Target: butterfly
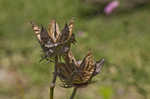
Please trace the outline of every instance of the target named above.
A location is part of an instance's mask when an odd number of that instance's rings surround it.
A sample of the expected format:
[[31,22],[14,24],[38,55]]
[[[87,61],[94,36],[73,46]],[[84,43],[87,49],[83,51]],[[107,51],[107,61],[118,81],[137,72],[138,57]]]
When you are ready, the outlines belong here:
[[64,28],[63,28],[61,32],[60,33],[59,27],[56,21],[54,20],[52,20],[48,26],[48,29],[47,29],[41,25],[41,26],[38,25],[33,22],[31,22],[32,28],[41,46],[41,47],[43,50],[45,54],[44,58],[49,58],[57,56],[55,55],[60,56],[68,51],[69,51],[70,47],[72,43],[74,44],[76,42],[74,34],[72,33],[73,27],[73,20],[71,20],[69,24],[66,24]]
[[91,52],[88,52],[88,53],[84,58],[82,61],[76,61],[71,51],[70,50],[66,56],[64,56],[64,58],[65,62],[63,63],[61,62],[57,64],[58,70],[58,75],[60,79],[63,83],[63,87],[67,88],[70,87],[75,86],[79,87],[84,85],[88,85],[86,84],[90,83],[91,79],[95,76],[100,72],[102,68],[104,63],[104,59],[102,59],[96,62],[97,61],[94,61],[93,57]]

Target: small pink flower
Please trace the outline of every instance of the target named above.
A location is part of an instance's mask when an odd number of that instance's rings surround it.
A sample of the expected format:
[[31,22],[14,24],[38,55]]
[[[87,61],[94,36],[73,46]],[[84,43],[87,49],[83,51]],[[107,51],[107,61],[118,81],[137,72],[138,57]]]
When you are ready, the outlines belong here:
[[118,7],[119,5],[119,1],[115,1],[117,0],[110,2],[104,9],[105,14],[109,15],[110,14],[114,11],[114,9]]

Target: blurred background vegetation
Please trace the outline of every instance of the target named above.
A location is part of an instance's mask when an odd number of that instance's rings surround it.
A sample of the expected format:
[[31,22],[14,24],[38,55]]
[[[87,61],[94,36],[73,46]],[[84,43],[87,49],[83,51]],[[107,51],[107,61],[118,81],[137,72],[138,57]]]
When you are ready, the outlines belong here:
[[[81,59],[86,54],[89,49],[91,49],[93,53],[96,60],[104,57],[106,61],[103,69],[100,75],[95,78],[96,83],[94,83],[85,88],[82,88],[79,90],[75,99],[146,99],[150,99],[150,53],[150,43],[149,45],[150,37],[150,6],[148,0],[126,0],[120,2],[120,6],[110,15],[108,16],[103,13],[103,9],[110,0],[42,0],[0,0],[0,99],[48,99],[49,84],[51,80],[53,69],[53,64],[46,64],[46,62],[39,62],[42,52],[29,23],[31,20],[46,26],[51,19],[56,19],[60,25],[61,28],[63,28],[64,24],[74,17],[75,21],[75,25],[74,32],[76,35],[77,40],[77,44],[72,48],[74,54],[76,58]],[[59,87],[59,80],[57,86],[55,90],[55,99],[68,99],[71,93],[71,89],[66,89]],[[139,2],[141,1],[145,1],[144,3]]]

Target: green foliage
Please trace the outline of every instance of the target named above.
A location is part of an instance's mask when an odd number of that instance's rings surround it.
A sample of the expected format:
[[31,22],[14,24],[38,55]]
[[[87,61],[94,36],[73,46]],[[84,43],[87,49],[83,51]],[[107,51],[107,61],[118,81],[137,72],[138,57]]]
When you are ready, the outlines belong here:
[[111,87],[107,86],[102,86],[104,87],[100,87],[100,94],[103,98],[104,99],[112,99],[113,91]]
[[[129,89],[134,86],[135,91],[131,93],[136,93],[136,91],[140,94],[146,97],[149,93],[150,73],[150,53],[149,55],[150,47],[150,30],[149,26],[150,24],[149,17],[150,19],[149,7],[145,7],[132,11],[129,13],[118,13],[111,16],[106,16],[100,13],[100,14],[95,16],[92,11],[98,10],[92,6],[87,6],[78,0],[43,0],[45,1],[37,0],[14,0],[16,1],[8,0],[0,0],[0,13],[1,11],[0,20],[0,68],[9,68],[16,67],[18,72],[22,74],[28,80],[27,84],[26,82],[27,92],[24,93],[26,97],[33,96],[28,94],[30,94],[33,92],[33,95],[38,95],[41,93],[41,98],[46,99],[45,94],[44,95],[40,92],[42,91],[45,93],[48,91],[42,88],[48,86],[51,79],[51,75],[53,68],[53,64],[49,64],[39,63],[41,51],[39,45],[36,40],[31,28],[30,24],[27,23],[32,20],[45,25],[52,19],[56,19],[61,26],[73,17],[75,17],[75,27],[74,32],[76,35],[79,43],[73,47],[73,51],[76,57],[81,59],[83,55],[85,55],[90,48],[97,60],[102,57],[106,58],[106,62],[103,69],[101,74],[96,78],[98,81],[94,86],[87,91],[81,90],[82,94],[79,96],[84,96],[85,93],[88,96],[92,95],[96,97],[92,99],[99,99],[95,94],[94,88],[98,89],[97,93],[104,97],[104,99],[112,99],[112,94],[116,93],[116,98],[119,94],[116,92],[119,88],[115,84],[119,84],[122,88],[127,90],[122,95],[123,98],[125,95],[125,93],[130,94]],[[98,86],[108,82],[113,86],[108,87],[106,86],[102,86],[99,91]],[[58,95],[61,94],[58,98],[64,94],[64,91],[58,91]],[[2,92],[1,88],[0,94],[0,99],[2,94],[7,91]],[[83,32],[83,35],[79,36],[78,35],[79,32]],[[33,90],[36,92],[30,91],[32,88],[33,87],[37,87]],[[4,96],[9,99],[12,95]],[[13,91],[8,91],[7,94],[11,93]],[[30,86],[31,89],[28,89]],[[130,99],[130,97],[127,98]],[[135,98],[138,99],[138,97]]]

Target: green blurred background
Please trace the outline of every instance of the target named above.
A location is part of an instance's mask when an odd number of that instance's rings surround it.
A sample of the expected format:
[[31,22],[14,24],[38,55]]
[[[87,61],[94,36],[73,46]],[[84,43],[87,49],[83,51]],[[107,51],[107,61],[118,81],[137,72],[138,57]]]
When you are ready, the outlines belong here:
[[[103,12],[103,8],[106,4],[97,3],[95,4],[87,1],[79,0],[11,0],[0,0],[0,99],[49,99],[49,85],[51,80],[53,69],[53,64],[48,64],[44,61],[40,63],[39,61],[41,57],[42,52],[29,23],[30,21],[34,21],[39,24],[43,24],[45,27],[51,19],[56,19],[60,25],[61,28],[63,28],[64,24],[74,17],[75,21],[75,25],[74,32],[76,35],[77,40],[77,44],[72,47],[73,52],[77,59],[82,59],[85,54],[86,54],[90,48],[96,60],[104,57],[106,61],[103,69],[100,75],[99,75],[92,80],[97,81],[85,88],[81,88],[77,93],[75,99],[146,99],[150,99],[150,43],[150,5],[146,4],[141,6],[137,5],[137,6],[130,9],[125,9],[127,8],[121,5],[125,4],[122,1],[120,7],[113,13],[107,17]],[[55,91],[55,99],[68,99],[71,93],[72,89],[64,89],[59,86],[60,83],[58,79],[57,84]]]

